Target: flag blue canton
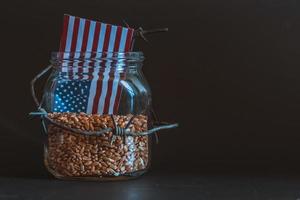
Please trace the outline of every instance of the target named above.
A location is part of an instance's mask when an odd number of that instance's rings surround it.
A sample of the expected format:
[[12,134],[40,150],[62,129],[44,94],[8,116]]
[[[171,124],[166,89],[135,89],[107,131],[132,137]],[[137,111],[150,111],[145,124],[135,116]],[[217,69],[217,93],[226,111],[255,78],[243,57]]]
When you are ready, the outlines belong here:
[[66,81],[58,81],[56,86],[54,90],[54,106],[53,108],[54,112],[86,112],[88,103],[90,84],[91,81],[87,80],[70,80]]

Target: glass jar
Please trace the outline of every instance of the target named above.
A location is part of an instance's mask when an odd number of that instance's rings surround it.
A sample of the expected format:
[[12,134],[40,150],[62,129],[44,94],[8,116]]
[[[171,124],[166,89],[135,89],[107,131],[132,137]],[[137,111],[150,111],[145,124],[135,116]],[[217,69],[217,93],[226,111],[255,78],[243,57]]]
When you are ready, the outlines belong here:
[[[146,172],[150,164],[150,135],[140,136],[116,135],[112,132],[114,126],[134,132],[140,132],[147,131],[150,126],[151,94],[149,86],[141,70],[144,57],[141,52],[116,53],[103,52],[99,53],[76,53],[57,52],[52,54],[51,63],[52,71],[46,83],[41,105],[51,120],[45,124],[47,136],[45,144],[44,161],[47,168],[55,177],[65,179],[110,180],[116,180],[133,178],[141,175]],[[112,129],[99,135],[93,133],[108,128]]]

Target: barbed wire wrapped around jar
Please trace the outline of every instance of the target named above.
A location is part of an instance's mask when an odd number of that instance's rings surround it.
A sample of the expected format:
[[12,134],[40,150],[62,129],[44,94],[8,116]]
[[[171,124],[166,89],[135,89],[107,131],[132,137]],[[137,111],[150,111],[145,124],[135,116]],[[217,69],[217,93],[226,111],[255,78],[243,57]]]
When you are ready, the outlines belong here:
[[113,115],[110,115],[114,123],[114,127],[113,129],[111,128],[103,129],[99,131],[83,131],[79,129],[77,129],[71,128],[55,121],[48,116],[48,114],[44,108],[42,108],[41,104],[38,100],[36,96],[35,87],[35,82],[45,74],[53,67],[49,66],[35,76],[31,82],[31,93],[34,101],[37,107],[37,111],[29,113],[30,116],[40,116],[42,120],[43,129],[47,134],[46,124],[45,126],[45,121],[61,128],[71,131],[75,133],[89,135],[101,135],[108,132],[112,131],[114,135],[119,136],[143,136],[153,134],[160,130],[174,128],[178,127],[178,123],[172,124],[156,122],[152,125],[156,126],[152,129],[142,132],[137,133],[129,131],[128,128],[135,117],[134,114],[131,118],[124,129],[118,126],[115,122]]

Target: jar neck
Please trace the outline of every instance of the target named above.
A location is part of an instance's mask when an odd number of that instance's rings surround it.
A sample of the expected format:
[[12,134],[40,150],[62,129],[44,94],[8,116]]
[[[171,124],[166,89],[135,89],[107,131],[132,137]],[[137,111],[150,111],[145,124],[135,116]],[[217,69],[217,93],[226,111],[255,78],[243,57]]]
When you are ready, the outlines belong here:
[[140,52],[128,52],[124,53],[108,52],[53,52],[50,62],[55,69],[59,76],[67,78],[71,76],[72,77],[92,77],[100,75],[112,76],[116,74],[126,75],[126,73],[134,73],[141,70],[142,65],[144,58],[143,54]]
[[53,66],[58,67],[98,67],[103,68],[110,67],[122,69],[128,66],[133,67],[135,66],[140,67],[144,59],[143,52],[53,52],[51,55],[51,59],[50,61]]

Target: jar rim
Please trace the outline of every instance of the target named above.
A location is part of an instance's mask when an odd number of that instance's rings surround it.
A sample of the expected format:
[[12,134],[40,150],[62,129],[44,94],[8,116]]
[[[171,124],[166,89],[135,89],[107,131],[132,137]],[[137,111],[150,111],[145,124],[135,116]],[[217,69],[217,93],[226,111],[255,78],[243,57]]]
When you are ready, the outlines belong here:
[[51,61],[55,62],[65,60],[90,60],[88,59],[97,60],[107,59],[112,60],[127,60],[139,62],[144,60],[144,55],[142,51],[121,52],[111,52],[107,51],[101,52],[97,52],[93,51],[87,52],[76,51],[72,52],[67,52],[53,51],[55,52],[51,52]]

